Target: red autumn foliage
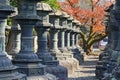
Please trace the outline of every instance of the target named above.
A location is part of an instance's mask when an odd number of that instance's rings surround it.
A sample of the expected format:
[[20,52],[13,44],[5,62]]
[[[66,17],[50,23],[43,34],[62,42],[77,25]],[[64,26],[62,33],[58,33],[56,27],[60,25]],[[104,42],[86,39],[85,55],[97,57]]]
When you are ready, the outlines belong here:
[[[99,3],[102,1],[100,0],[90,0],[90,5],[91,5],[90,7],[92,8],[82,9],[78,8],[80,7],[79,0],[67,0],[64,2],[59,3],[61,7],[62,10],[72,15],[73,16],[83,24],[86,24],[90,26],[91,28],[92,26],[92,30],[96,32],[101,33],[102,31],[102,34],[105,30],[105,27],[103,23],[103,19],[105,14],[105,11],[104,11],[106,7],[110,6],[113,2],[114,1],[108,1],[104,3]],[[84,1],[86,0],[82,0]]]
[[[91,5],[89,7],[87,6],[81,8],[82,4],[86,3],[86,1],[87,0],[67,0],[64,2],[59,3],[61,7],[61,10],[66,12],[71,15],[79,21],[81,22],[82,26],[82,27],[89,28],[89,31],[86,33],[83,31],[80,32],[81,37],[82,41],[82,45],[83,43],[82,48],[85,50],[83,51],[87,53],[85,54],[91,54],[92,52],[91,47],[94,43],[99,41],[106,37],[105,31],[105,27],[103,21],[103,20],[105,17],[104,15],[107,13],[104,10],[112,4],[114,0],[108,1],[108,0],[105,2],[101,2],[105,0],[88,0],[87,1],[89,1],[89,5]],[[88,26],[90,27],[85,27]]]

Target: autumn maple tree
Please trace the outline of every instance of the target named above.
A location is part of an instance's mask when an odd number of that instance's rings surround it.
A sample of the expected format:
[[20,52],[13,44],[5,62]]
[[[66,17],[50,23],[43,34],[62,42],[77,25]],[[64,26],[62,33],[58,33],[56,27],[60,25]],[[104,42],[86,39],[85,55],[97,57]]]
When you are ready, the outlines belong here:
[[112,1],[108,0],[105,2],[101,2],[104,0],[89,0],[87,4],[88,5],[89,3],[89,7],[79,8],[83,5],[81,4],[86,2],[83,2],[87,0],[67,0],[64,2],[59,2],[60,6],[61,6],[61,10],[66,12],[71,15],[79,21],[80,21],[81,25],[80,29],[81,27],[81,29],[80,33],[82,42],[83,43],[82,47],[86,53],[86,54],[90,54],[92,53],[92,49],[91,48],[94,43],[99,41],[106,37],[108,35],[105,32],[104,20],[105,14],[106,14],[105,9],[110,6],[113,2],[113,0]]

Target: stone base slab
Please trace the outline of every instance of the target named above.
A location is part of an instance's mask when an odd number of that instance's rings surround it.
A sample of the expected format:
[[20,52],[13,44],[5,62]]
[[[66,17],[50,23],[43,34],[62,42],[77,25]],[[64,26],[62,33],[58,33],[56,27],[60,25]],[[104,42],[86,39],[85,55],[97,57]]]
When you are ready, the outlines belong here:
[[0,80],[27,80],[26,77],[26,75],[19,73],[15,71],[9,71],[5,72],[4,71],[0,72]]
[[48,66],[46,68],[46,72],[47,72],[54,75],[59,79],[57,80],[68,80],[68,72],[66,68],[62,66],[59,65],[54,67]]

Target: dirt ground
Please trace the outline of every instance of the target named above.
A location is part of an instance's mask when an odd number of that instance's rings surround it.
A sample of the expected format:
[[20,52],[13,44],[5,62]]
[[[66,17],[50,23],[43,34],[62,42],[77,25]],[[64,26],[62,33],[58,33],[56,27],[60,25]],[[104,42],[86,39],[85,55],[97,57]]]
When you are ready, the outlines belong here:
[[84,60],[85,58],[84,63],[81,64],[79,68],[79,70],[75,71],[72,76],[69,77],[69,80],[95,80],[95,71],[96,63],[98,60],[98,56],[88,55],[90,56],[85,55],[85,56]]

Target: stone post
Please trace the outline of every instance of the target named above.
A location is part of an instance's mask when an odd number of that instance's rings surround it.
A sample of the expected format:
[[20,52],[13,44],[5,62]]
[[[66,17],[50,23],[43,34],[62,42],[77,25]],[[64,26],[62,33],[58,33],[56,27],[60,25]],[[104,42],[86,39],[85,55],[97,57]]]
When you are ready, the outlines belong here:
[[6,55],[7,54],[5,48],[5,26],[7,25],[6,22],[7,24],[6,20],[7,22],[7,17],[16,10],[13,9],[15,8],[9,5],[9,1],[7,0],[0,0],[0,79],[3,80],[26,80],[26,79],[25,75],[18,73],[16,70],[17,67],[12,64],[12,63]]
[[84,52],[82,48],[81,47],[78,42],[79,42],[79,38],[80,34],[81,23],[79,22],[75,25],[77,26],[76,29],[75,37],[76,43],[75,43],[77,48],[77,50],[78,48],[82,55],[83,53],[84,55]]
[[56,63],[57,66],[58,63],[56,60],[55,62],[54,58],[50,53],[49,51],[48,53],[48,49],[47,45],[48,39],[47,40],[48,35],[48,31],[49,31],[51,25],[53,25],[49,23],[49,15],[48,15],[52,10],[48,4],[42,3],[38,3],[37,8],[38,15],[39,15],[42,21],[40,21],[37,23],[35,28],[37,32],[38,36],[38,47],[37,54],[40,59],[42,59],[42,63],[44,64],[48,64],[50,62],[48,61],[54,60],[55,63]]
[[73,49],[77,48],[75,46],[76,42],[75,44],[75,37],[77,25],[78,21],[74,19],[72,22],[72,30],[70,34],[71,39],[70,37],[71,40],[70,41],[70,45],[72,48]]
[[15,21],[13,23],[13,27],[12,25],[11,30],[13,34],[13,38],[14,38],[12,43],[13,47],[11,51],[10,50],[9,54],[9,56],[10,54],[13,59],[18,52],[19,54],[21,43],[20,39],[21,37],[21,29],[19,24]]
[[53,25],[50,30],[50,51],[52,54],[53,55],[57,58],[56,59],[60,60],[61,58],[62,60],[63,56],[58,48],[58,32],[60,31],[61,27],[59,24],[59,19],[62,13],[60,11],[56,11],[50,14],[50,23],[53,24]]
[[39,19],[39,16],[35,15],[37,14],[36,11],[37,13],[36,9],[36,5],[37,1],[41,1],[39,0],[19,0],[19,9],[18,14],[15,18],[20,25],[21,29],[21,49],[19,53],[14,57],[13,62],[15,65],[19,66],[18,71],[27,75],[27,80],[42,80],[40,79],[46,80],[51,79],[49,80],[54,80],[54,79],[56,80],[56,77],[54,77],[53,74],[51,78],[50,75],[45,73],[45,66],[44,66],[41,64],[40,63],[41,60],[38,58],[37,54],[34,53],[33,48],[33,29],[36,23]]
[[63,26],[60,26],[60,22],[59,21],[62,13],[58,11],[55,12],[50,14],[50,23],[54,24],[53,25],[53,27],[51,27],[50,34],[50,50],[51,52],[56,58],[57,59],[59,60],[60,64],[61,65],[67,68],[68,70],[68,75],[72,74],[73,72],[73,67],[70,61],[67,61],[67,57],[58,49],[58,34],[60,30],[61,30]]
[[62,12],[62,15],[60,19],[60,24],[62,28],[61,29],[59,33],[58,40],[59,38],[58,42],[58,46],[61,51],[64,57],[65,55],[66,59],[66,63],[67,61],[72,67],[72,69],[68,68],[68,71],[71,70],[75,71],[78,67],[79,63],[76,59],[73,58],[73,54],[71,54],[71,52],[67,50],[67,48],[65,46],[65,32],[68,28],[68,23],[67,22],[68,18],[73,18],[65,12]]
[[59,65],[59,61],[55,60],[53,56],[52,56],[50,52],[48,52],[48,48],[47,46],[48,38],[47,40],[48,36],[48,32],[50,28],[50,27],[53,25],[49,23],[49,14],[52,10],[50,6],[48,4],[44,3],[38,3],[37,7],[38,15],[40,16],[41,20],[42,21],[39,21],[36,25],[35,29],[36,29],[38,36],[38,47],[37,54],[40,60],[41,59],[43,60],[41,61],[45,66],[46,64],[46,71],[49,73],[56,75],[59,79],[60,80],[67,80],[67,72],[66,68],[63,67]]
[[70,37],[71,41],[70,39],[72,54],[73,52],[74,58],[76,58],[79,62],[79,64],[83,62],[83,56],[82,56],[80,51],[79,50],[75,45],[75,38],[76,30],[78,22],[77,20],[73,20],[72,24],[73,26],[72,25],[72,30],[70,34]]
[[63,52],[65,51],[65,33],[67,26],[67,18],[70,16],[68,15],[64,12],[62,12],[62,16],[60,18],[60,25],[61,27],[58,38],[59,39],[58,43],[58,47],[62,53]]
[[78,38],[80,34],[80,29],[81,23],[79,22],[78,21],[75,25],[76,27],[74,31],[75,39],[75,47],[74,51],[76,52],[75,56],[78,58],[81,63],[84,61],[84,55],[83,57],[84,53],[84,52],[82,48],[80,47],[78,42],[79,38]]
[[[64,39],[65,37],[64,41],[65,39],[64,43],[65,41],[64,47],[65,45],[63,52],[64,56],[66,56],[66,60],[71,64],[72,68],[71,70],[75,71],[76,70],[78,69],[79,64],[78,60],[73,57],[73,53],[70,48],[70,33],[72,29],[72,22],[73,18],[70,14],[70,16],[66,18],[64,18],[66,16],[63,16],[68,14],[67,13],[63,13],[63,15],[62,19],[63,18],[67,21],[66,23],[68,24],[65,24],[62,26],[66,25],[65,30],[65,34]],[[64,20],[60,20],[62,21]],[[69,69],[69,70],[70,70],[71,69]]]
[[66,28],[65,35],[65,46],[69,52],[70,50],[71,52],[70,48],[70,33],[72,29],[72,22],[73,18],[71,17],[67,19],[67,21],[68,27]]
[[[67,52],[67,49],[65,45],[65,32],[66,32],[68,27],[67,23],[67,19],[70,17],[66,12],[62,12],[62,16],[60,18],[60,25],[61,27],[58,38],[59,39],[58,42],[58,46],[61,52],[63,53]],[[67,57],[73,57],[66,54],[63,55]],[[66,42],[67,42],[67,41],[66,40]]]

